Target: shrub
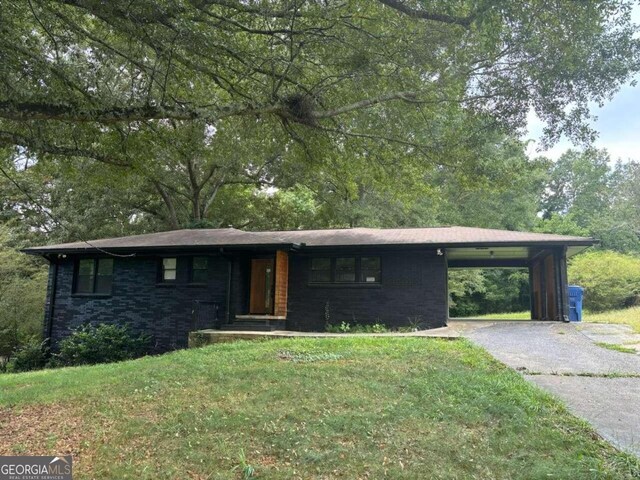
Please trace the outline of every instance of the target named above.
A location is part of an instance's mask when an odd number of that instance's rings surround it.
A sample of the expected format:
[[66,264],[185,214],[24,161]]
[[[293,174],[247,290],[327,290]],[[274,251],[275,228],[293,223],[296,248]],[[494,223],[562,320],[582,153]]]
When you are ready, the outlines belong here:
[[342,322],[342,323],[338,325],[334,325],[327,323],[325,327],[325,330],[330,333],[348,333],[350,332],[352,327],[351,326],[348,322]]
[[350,332],[353,333],[384,333],[389,332],[389,329],[384,325],[380,323],[373,324],[369,324],[365,325],[357,324],[351,327]]
[[48,354],[48,350],[44,342],[31,341],[18,348],[8,363],[6,369],[9,372],[23,372],[41,369],[45,367],[47,363]]
[[149,337],[145,335],[134,336],[126,326],[102,323],[97,325],[86,324],[79,327],[68,337],[59,343],[59,352],[52,357],[52,366],[63,366],[93,364],[115,362],[135,358],[146,354],[149,346]]
[[637,303],[640,296],[640,258],[611,251],[592,251],[575,257],[570,263],[568,274],[570,283],[581,286],[585,288],[585,295],[584,304],[586,308],[595,311],[600,311],[627,307]]
[[326,324],[325,330],[330,333],[385,333],[390,331],[388,327],[383,324],[379,323],[371,324],[354,324],[352,325],[347,322],[343,322],[339,325]]

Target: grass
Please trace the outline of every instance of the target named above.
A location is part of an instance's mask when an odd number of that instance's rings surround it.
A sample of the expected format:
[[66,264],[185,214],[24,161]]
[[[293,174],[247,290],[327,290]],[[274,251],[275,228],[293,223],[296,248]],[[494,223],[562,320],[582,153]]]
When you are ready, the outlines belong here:
[[637,352],[634,348],[626,347],[623,345],[604,342],[595,342],[595,344],[603,348],[620,352],[625,353],[627,353],[636,354]]
[[0,376],[0,454],[30,454],[74,453],[75,479],[92,478],[212,478],[321,479],[388,478],[477,479],[494,478],[525,479],[535,478],[628,479],[640,477],[640,464],[636,458],[616,451],[598,438],[588,425],[569,414],[564,406],[467,341],[414,338],[324,338],[222,344],[109,365],[82,367]]
[[584,322],[600,323],[622,324],[631,326],[636,333],[640,333],[640,306],[636,306],[625,309],[605,311],[606,312],[584,312]]
[[531,320],[531,315],[529,311],[524,311],[522,312],[518,312],[496,313],[486,314],[467,317],[469,318],[487,320]]
[[[640,306],[623,309],[613,310],[602,312],[592,312],[588,310],[583,311],[583,321],[591,323],[625,324],[631,326],[635,332],[640,333]],[[472,318],[491,320],[526,320],[530,319],[530,311],[506,313],[495,313],[476,316]]]

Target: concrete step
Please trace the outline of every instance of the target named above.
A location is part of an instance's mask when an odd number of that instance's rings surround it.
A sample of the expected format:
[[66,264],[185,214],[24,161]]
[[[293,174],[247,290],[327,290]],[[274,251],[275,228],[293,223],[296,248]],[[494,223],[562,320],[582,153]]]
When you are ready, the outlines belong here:
[[261,324],[248,324],[244,322],[239,322],[237,323],[225,324],[221,326],[221,330],[230,331],[272,331],[281,329],[273,325]]

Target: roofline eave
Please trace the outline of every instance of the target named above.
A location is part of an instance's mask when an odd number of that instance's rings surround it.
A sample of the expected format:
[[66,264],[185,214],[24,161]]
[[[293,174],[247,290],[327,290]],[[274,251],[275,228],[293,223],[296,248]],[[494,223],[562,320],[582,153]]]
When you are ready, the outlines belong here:
[[358,248],[362,247],[377,248],[389,248],[412,247],[436,249],[441,248],[480,248],[521,247],[570,247],[580,246],[589,247],[601,243],[596,239],[586,238],[582,240],[549,240],[496,242],[492,241],[466,242],[416,243],[386,243],[368,244],[364,243],[354,244],[318,245],[310,245],[303,243],[230,244],[218,245],[191,245],[124,247],[93,247],[89,246],[85,248],[54,248],[40,247],[20,249],[22,253],[32,255],[63,254],[110,253],[134,253],[172,251],[198,251],[224,248],[234,250],[269,249],[287,249],[292,251],[307,250],[321,250],[341,248]]
[[209,250],[216,251],[222,249],[244,250],[259,249],[275,249],[295,251],[299,249],[301,245],[294,243],[288,243],[284,244],[278,243],[267,243],[265,244],[248,244],[244,245],[238,244],[212,245],[186,245],[164,246],[112,247],[103,247],[69,248],[54,248],[40,247],[20,249],[20,252],[30,255],[43,256],[54,254],[89,254],[102,253],[106,255],[110,253],[116,254],[139,253],[180,252]]

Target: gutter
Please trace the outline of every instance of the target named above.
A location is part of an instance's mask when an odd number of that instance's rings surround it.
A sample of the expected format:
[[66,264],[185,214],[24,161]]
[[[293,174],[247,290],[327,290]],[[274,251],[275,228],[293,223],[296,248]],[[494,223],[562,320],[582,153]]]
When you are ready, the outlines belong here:
[[245,251],[259,249],[269,250],[273,249],[297,251],[301,246],[295,243],[277,244],[270,243],[268,244],[243,244],[221,245],[196,245],[152,246],[120,247],[98,247],[76,248],[58,248],[38,247],[21,249],[20,252],[31,255],[38,255],[45,256],[49,254],[83,254],[92,255],[99,253],[106,255],[110,253],[117,254],[138,253],[151,255],[160,253],[164,254],[175,253],[186,253],[208,251],[218,248],[219,250],[226,249],[229,253],[235,250],[240,251]]
[[220,255],[228,259],[228,268],[227,283],[225,303],[225,315],[226,325],[231,323],[230,315],[231,316],[230,310],[231,300],[232,277],[233,271],[233,257],[225,253],[223,247],[220,248]]

